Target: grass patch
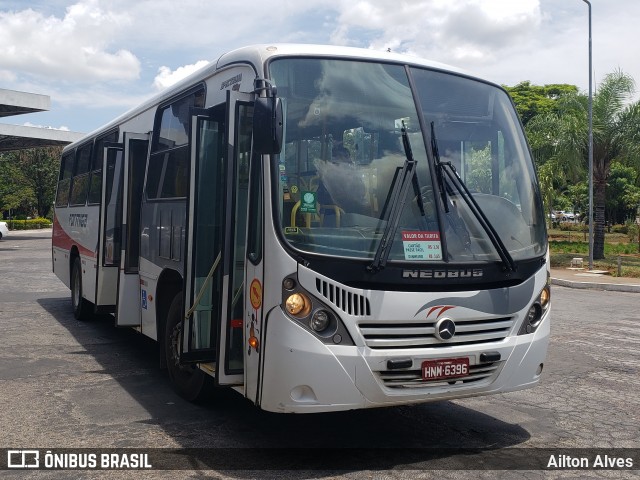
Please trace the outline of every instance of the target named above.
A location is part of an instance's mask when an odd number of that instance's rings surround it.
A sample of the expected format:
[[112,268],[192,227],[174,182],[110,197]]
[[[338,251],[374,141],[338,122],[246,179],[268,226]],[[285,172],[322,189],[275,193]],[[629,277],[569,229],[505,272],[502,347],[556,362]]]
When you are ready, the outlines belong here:
[[[550,248],[553,253],[571,254],[573,253],[588,256],[589,250],[588,251],[589,246],[587,242],[554,241],[550,239]],[[605,257],[623,255],[638,255],[638,248],[637,244],[613,244],[605,243]]]
[[[607,271],[613,276],[618,276],[618,256],[621,260],[621,276],[640,278],[640,255],[637,242],[631,242],[629,236],[621,233],[605,233],[605,259],[594,260],[594,269]],[[552,229],[549,233],[549,242],[551,257],[551,266],[555,268],[566,268],[570,266],[572,257],[582,257],[586,266],[588,260],[589,250],[587,233],[556,230]]]
[[[621,276],[626,277],[640,278],[640,255],[621,255]],[[584,254],[564,253],[555,253],[552,248],[551,253],[551,264],[552,268],[566,268],[570,266],[572,258],[577,257],[583,257],[585,269],[588,265],[588,252]],[[602,270],[607,271],[613,276],[618,276],[618,256],[611,256],[607,258],[599,260],[594,260],[593,264],[595,270]]]

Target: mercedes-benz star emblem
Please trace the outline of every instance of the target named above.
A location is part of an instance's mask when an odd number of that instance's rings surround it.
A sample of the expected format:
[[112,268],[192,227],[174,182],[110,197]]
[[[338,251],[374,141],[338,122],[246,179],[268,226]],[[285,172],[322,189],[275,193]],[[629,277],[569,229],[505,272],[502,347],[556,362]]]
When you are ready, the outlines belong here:
[[436,323],[435,328],[435,334],[438,339],[442,341],[448,341],[452,339],[455,335],[456,329],[455,323],[451,319],[447,318],[442,318]]

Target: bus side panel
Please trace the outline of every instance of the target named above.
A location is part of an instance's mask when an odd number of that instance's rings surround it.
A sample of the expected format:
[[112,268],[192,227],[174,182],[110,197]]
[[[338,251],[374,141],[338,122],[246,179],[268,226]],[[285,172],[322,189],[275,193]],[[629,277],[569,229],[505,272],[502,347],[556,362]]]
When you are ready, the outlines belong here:
[[[171,201],[153,202],[143,200],[141,217],[140,267],[139,265],[141,323],[142,333],[157,340],[156,315],[157,302],[172,299],[158,298],[157,291],[165,288],[172,295],[181,291],[185,251],[186,199],[179,198]],[[165,271],[175,272],[175,276],[165,277],[160,275]],[[143,303],[143,293],[147,295]],[[167,277],[172,280],[166,282]]]
[[54,246],[52,250],[53,262],[53,271],[60,280],[69,288],[71,288],[70,281],[70,268],[69,251],[65,249]]
[[141,331],[144,335],[157,340],[158,336],[156,321],[156,304],[157,282],[161,269],[146,259],[140,258],[140,290],[139,309],[141,313]]
[[[98,270],[97,277],[98,286],[97,291],[96,305],[109,306],[116,304],[118,275],[118,267],[104,267]],[[95,282],[93,288],[96,292]]]
[[54,209],[52,236],[52,253],[53,271],[58,278],[69,288],[71,288],[70,275],[70,262],[69,255],[70,249],[73,243],[61,226],[58,219],[59,215],[64,210],[57,208]]
[[97,265],[94,257],[81,255],[80,257],[81,261],[82,275],[82,290],[84,298],[92,303],[96,304],[96,277]]
[[141,300],[140,277],[135,274],[121,274],[119,279],[116,324],[118,326],[129,326],[140,327],[140,321],[141,317],[140,310],[146,305]]
[[99,205],[88,206],[56,208],[54,216],[52,239],[53,265],[54,272],[66,286],[70,287],[71,254],[74,250],[80,255],[83,271],[83,293],[85,298],[95,304],[95,291],[97,251],[99,223]]

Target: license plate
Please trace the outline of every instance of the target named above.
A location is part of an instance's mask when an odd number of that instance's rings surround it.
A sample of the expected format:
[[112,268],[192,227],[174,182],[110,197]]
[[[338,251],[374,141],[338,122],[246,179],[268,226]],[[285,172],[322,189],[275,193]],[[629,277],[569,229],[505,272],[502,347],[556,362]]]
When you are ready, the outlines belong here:
[[462,358],[458,358],[431,360],[425,361],[422,364],[422,376],[423,380],[427,381],[447,379],[455,378],[465,376],[469,374],[469,360],[466,356]]

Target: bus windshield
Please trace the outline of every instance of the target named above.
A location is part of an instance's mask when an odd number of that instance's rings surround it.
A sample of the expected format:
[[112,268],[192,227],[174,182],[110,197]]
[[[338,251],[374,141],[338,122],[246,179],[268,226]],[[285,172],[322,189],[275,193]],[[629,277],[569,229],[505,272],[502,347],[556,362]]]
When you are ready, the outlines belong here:
[[[275,197],[283,237],[299,252],[373,260],[382,249],[389,261],[436,262],[500,261],[506,255],[516,261],[542,256],[547,251],[544,218],[533,166],[519,122],[507,94],[496,86],[461,76],[414,66],[334,59],[282,58],[270,63],[270,75],[283,102],[285,121],[283,147],[280,155],[274,156]],[[411,177],[404,181],[407,165],[411,165]],[[491,232],[499,237],[500,250]],[[473,200],[464,199],[466,190]],[[465,187],[454,181],[455,175]],[[474,211],[474,203],[481,213]]]

